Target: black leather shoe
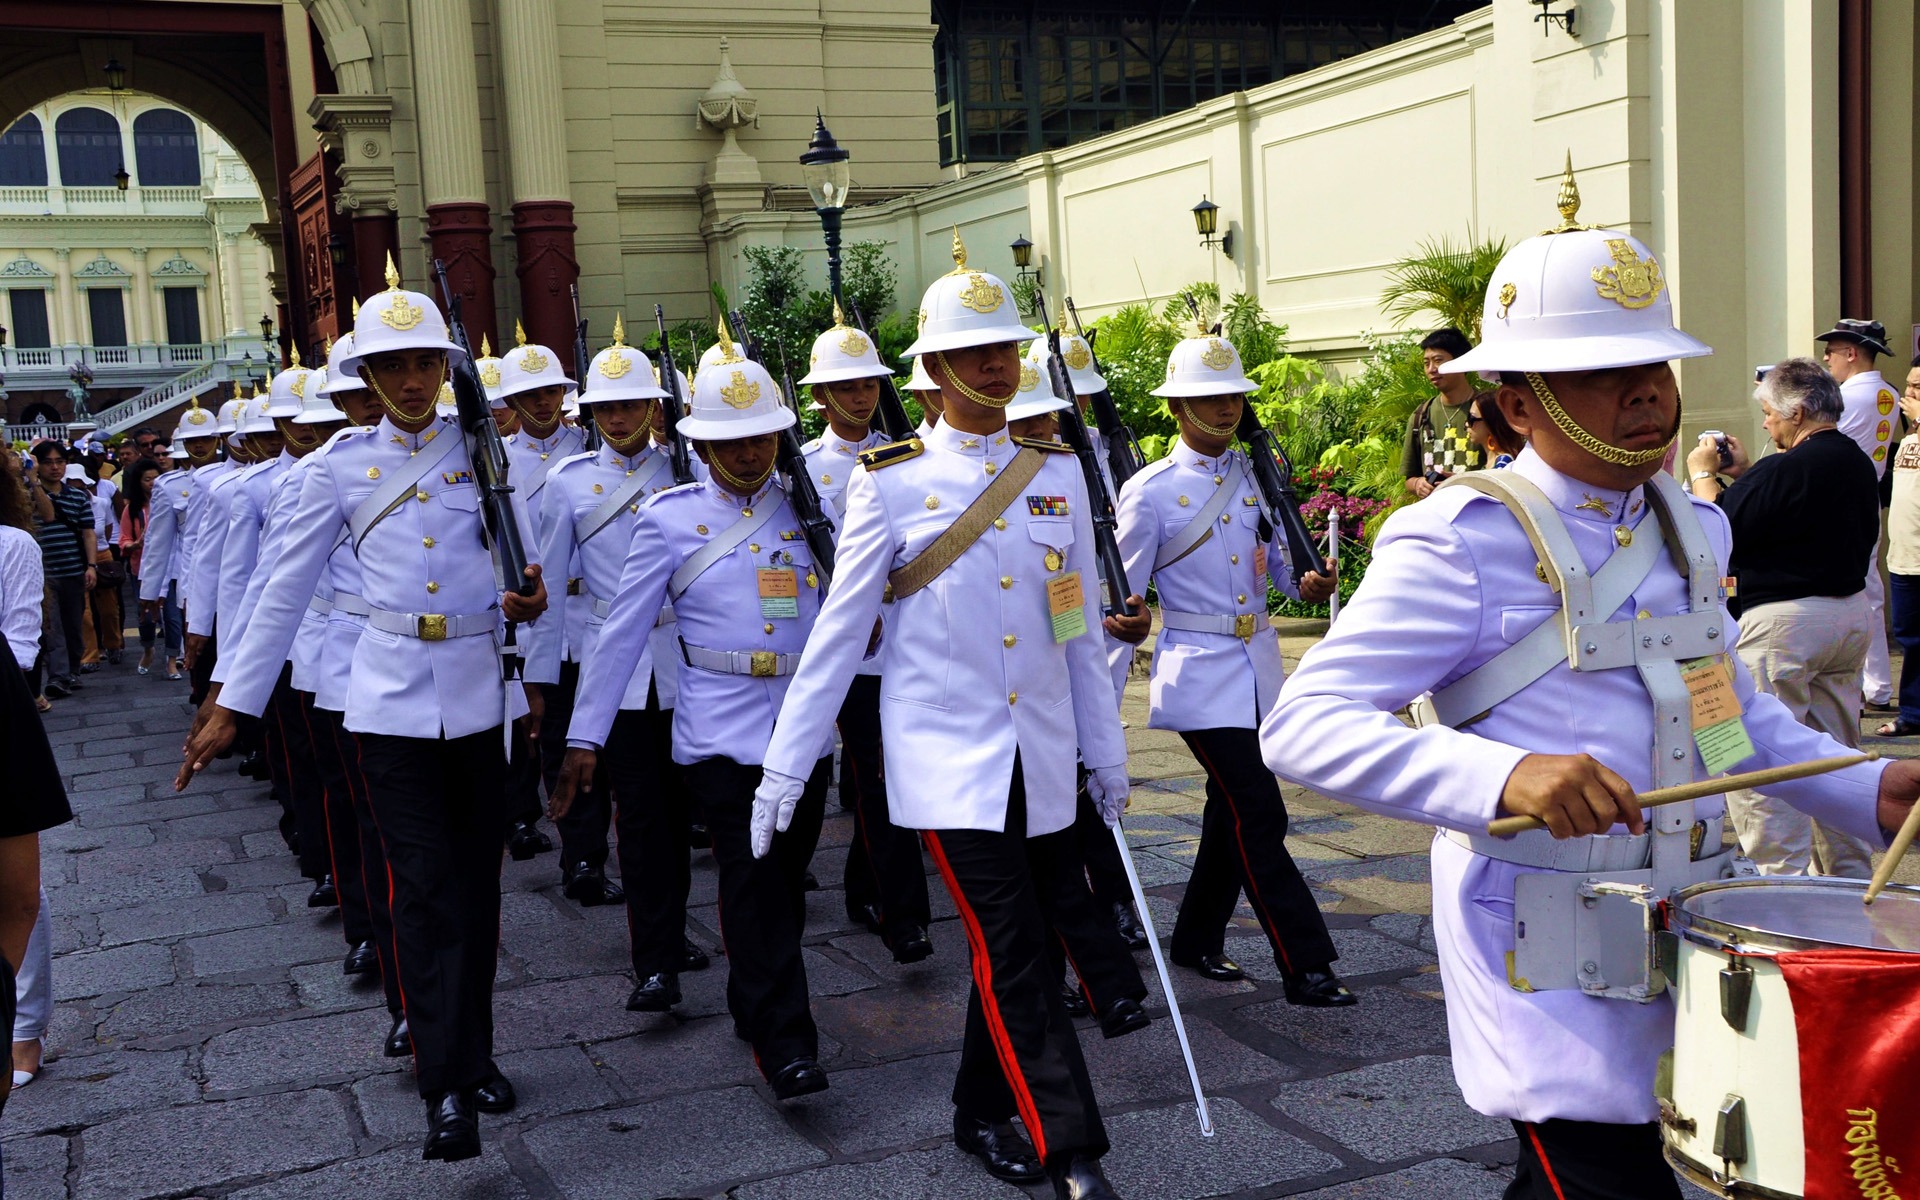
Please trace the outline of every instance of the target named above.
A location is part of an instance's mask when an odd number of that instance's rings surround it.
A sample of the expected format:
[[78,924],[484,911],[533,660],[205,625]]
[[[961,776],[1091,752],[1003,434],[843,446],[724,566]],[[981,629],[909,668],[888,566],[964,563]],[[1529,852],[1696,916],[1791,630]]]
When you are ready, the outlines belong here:
[[1086,1016],[1090,1011],[1090,1007],[1083,992],[1076,986],[1063,983],[1061,989],[1061,1000],[1069,1015],[1075,1017]]
[[508,847],[511,858],[515,861],[526,861],[541,853],[550,851],[554,848],[551,839],[530,822],[515,822],[511,829],[508,841]]
[[918,926],[911,926],[906,932],[895,939],[891,947],[894,961],[900,964],[910,964],[919,962],[933,955],[934,948],[925,929]]
[[710,964],[709,955],[696,943],[690,939],[685,939],[681,969],[685,971],[697,971],[706,969]]
[[493,1076],[471,1089],[469,1093],[473,1107],[481,1113],[502,1114],[510,1112],[517,1106],[517,1096],[511,1082],[502,1074],[496,1071]]
[[263,782],[269,781],[271,776],[263,755],[257,751],[243,758],[237,769],[238,774]]
[[414,1053],[407,1018],[403,1014],[394,1017],[390,1031],[383,1044],[383,1056],[391,1058],[410,1057]]
[[1190,969],[1205,978],[1223,982],[1239,981],[1246,977],[1244,970],[1224,953],[1203,955],[1193,958],[1175,956],[1171,959],[1175,965]]
[[828,1078],[822,1067],[813,1058],[803,1057],[792,1061],[777,1070],[769,1079],[776,1098],[786,1100],[826,1090],[829,1086]]
[[1113,1002],[1099,1017],[1099,1025],[1104,1038],[1113,1039],[1146,1028],[1151,1020],[1139,1001],[1124,997]]
[[972,1118],[957,1110],[954,1116],[954,1141],[957,1148],[979,1159],[991,1175],[1000,1180],[1017,1185],[1037,1184],[1044,1176],[1044,1169],[1028,1143],[1018,1135],[1009,1121],[991,1122]]
[[1112,906],[1117,931],[1130,950],[1139,950],[1148,948],[1148,934],[1130,902],[1117,902]]
[[1329,969],[1304,971],[1283,980],[1286,1000],[1292,1005],[1314,1007],[1342,1007],[1356,1005],[1359,998]]
[[350,976],[358,976],[379,973],[379,960],[373,941],[363,941],[358,943],[350,950],[343,963],[343,974]]
[[850,903],[847,908],[848,918],[856,922],[875,935],[883,935],[883,923],[877,906],[871,903],[859,904]]
[[625,1006],[628,1011],[639,1012],[666,1012],[682,998],[676,975],[669,973],[654,973],[643,980],[631,991]]
[[813,872],[809,870],[804,874],[802,883],[803,891],[809,892],[819,890],[820,885],[816,877]]
[[583,907],[592,907],[625,903],[625,894],[620,885],[608,879],[602,868],[581,861],[563,869],[563,893]]
[[1047,1174],[1053,1183],[1056,1200],[1119,1200],[1118,1196],[1102,1172],[1096,1158],[1074,1154],[1064,1162],[1047,1166]]
[[422,1154],[423,1159],[451,1162],[477,1157],[482,1151],[472,1104],[467,1096],[457,1089],[435,1100],[430,1100],[427,1105],[429,1130]]
[[306,903],[309,908],[337,907],[340,903],[336,886],[330,873],[322,875],[308,896]]
[[688,827],[688,844],[691,849],[710,849],[712,845],[712,840],[710,832],[707,826],[701,823],[691,823]]

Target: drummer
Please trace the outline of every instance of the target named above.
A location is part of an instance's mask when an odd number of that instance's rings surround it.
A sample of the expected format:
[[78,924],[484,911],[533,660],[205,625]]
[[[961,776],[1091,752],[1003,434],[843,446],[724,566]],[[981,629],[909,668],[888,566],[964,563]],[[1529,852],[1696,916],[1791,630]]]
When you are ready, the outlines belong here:
[[[1682,421],[1673,361],[1711,352],[1672,324],[1672,293],[1647,246],[1625,233],[1577,225],[1578,198],[1570,167],[1560,193],[1562,226],[1516,245],[1494,270],[1486,297],[1483,344],[1442,368],[1499,380],[1496,403],[1528,445],[1508,470],[1457,477],[1382,526],[1365,580],[1325,640],[1305,655],[1261,729],[1264,760],[1283,779],[1370,809],[1442,827],[1432,846],[1433,911],[1457,1080],[1473,1109],[1514,1122],[1521,1154],[1506,1200],[1679,1200],[1677,1181],[1663,1161],[1654,1086],[1657,1060],[1673,1041],[1674,1008],[1663,991],[1610,989],[1593,962],[1572,966],[1580,903],[1575,889],[1515,883],[1544,872],[1650,883],[1660,895],[1729,871],[1720,798],[1640,811],[1636,791],[1849,752],[1847,747],[1799,724],[1725,652],[1738,638],[1719,587],[1730,541],[1725,518],[1660,471]],[[1920,763],[1869,763],[1764,790],[1880,846],[1920,793]],[[1522,954],[1566,969],[1515,974],[1515,916],[1558,911],[1566,923],[1533,920]],[[1692,703],[1738,712],[1739,726],[1693,732]],[[1547,827],[1505,839],[1485,835],[1490,819],[1534,815]],[[1579,626],[1571,643],[1560,625],[1564,595]],[[1411,729],[1393,715],[1413,703],[1422,726]],[[1703,658],[1731,673],[1695,668]],[[1693,567],[1683,576],[1674,547]]]

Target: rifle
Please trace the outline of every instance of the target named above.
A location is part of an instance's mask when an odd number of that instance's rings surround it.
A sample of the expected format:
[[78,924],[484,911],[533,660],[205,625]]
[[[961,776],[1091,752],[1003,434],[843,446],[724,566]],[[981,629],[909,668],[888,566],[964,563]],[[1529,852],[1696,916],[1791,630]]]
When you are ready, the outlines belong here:
[[[798,519],[822,579],[830,583],[834,562],[835,534],[831,520],[826,516],[823,502],[805,464],[796,422],[779,434],[777,465],[785,479],[787,495]],[[739,310],[733,310],[728,316],[746,357],[765,366],[762,348],[753,338]],[[786,375],[784,402],[790,406],[794,404],[790,371]]]
[[[1292,486],[1293,470],[1290,462],[1272,434],[1260,421],[1254,410],[1251,397],[1243,398],[1243,410],[1235,433],[1247,448],[1250,469],[1268,517],[1284,535],[1295,584],[1309,571],[1325,574],[1327,567],[1300,513],[1298,497]],[[1196,322],[1200,321],[1199,307],[1190,293],[1183,296]],[[1211,333],[1218,335],[1221,328],[1216,324]]]
[[1117,542],[1117,523],[1113,505],[1069,375],[1062,358],[1060,332],[1047,319],[1044,297],[1036,288],[1035,303],[1047,333],[1049,378],[1055,394],[1068,401],[1067,408],[1056,413],[1063,440],[1073,451],[1085,478],[1092,514],[1095,554],[1101,581],[1103,614],[1109,616],[1135,615],[1126,602],[1131,593]]
[[[879,380],[880,389],[879,400],[875,413],[881,430],[889,442],[903,441],[914,436],[915,426],[909,419],[890,372]],[[848,306],[857,327],[878,353],[878,346],[859,307],[849,301]]]
[[656,323],[660,339],[660,361],[661,385],[668,394],[662,408],[670,466],[677,486],[694,482],[688,445],[678,428],[679,420],[686,407],[686,398],[682,393],[682,380],[674,362],[661,305],[655,304]]
[[[587,337],[588,321],[581,316],[577,283],[569,286],[575,325],[574,354],[575,366],[575,382],[581,390],[585,388],[591,360]],[[588,453],[597,452],[602,440],[592,415],[592,405],[580,404],[578,421],[583,434],[584,448]]]
[[[1103,388],[1087,397],[1097,426],[1105,441],[1109,468],[1115,489],[1123,488],[1128,480],[1146,465],[1144,456],[1134,432],[1122,422],[1109,389]],[[1063,307],[1073,321],[1076,333],[1086,342],[1095,372],[1104,376],[1096,353],[1093,349],[1094,338],[1082,326],[1072,299],[1068,296],[1063,298]]]

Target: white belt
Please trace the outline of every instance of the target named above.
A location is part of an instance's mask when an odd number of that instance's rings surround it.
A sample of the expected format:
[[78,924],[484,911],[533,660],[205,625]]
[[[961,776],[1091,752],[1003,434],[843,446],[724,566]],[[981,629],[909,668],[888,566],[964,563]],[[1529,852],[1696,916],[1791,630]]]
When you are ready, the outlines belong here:
[[[1547,829],[1535,829],[1504,838],[1444,829],[1444,836],[1480,855],[1521,866],[1574,873],[1642,870],[1651,865],[1651,835],[1600,835],[1557,840]],[[1723,819],[1717,816],[1701,819],[1705,828],[1692,858],[1700,862],[1722,852]]]
[[1255,613],[1233,614],[1205,614],[1174,611],[1162,608],[1161,613],[1162,628],[1224,635],[1237,637],[1244,641],[1250,641],[1262,624],[1262,614]]
[[332,606],[333,610],[354,616],[367,617],[372,613],[371,606],[363,597],[349,593],[337,592],[333,595]]
[[309,599],[308,610],[324,617],[332,612],[333,605],[330,599],[317,594]]
[[[588,596],[590,603],[590,623],[604,622],[610,614],[611,602],[590,593],[582,593]],[[658,627],[673,623],[676,618],[671,604],[663,602],[654,625]]]
[[690,666],[718,673],[764,677],[788,676],[796,671],[802,656],[797,653],[783,654],[770,651],[717,651],[690,645],[681,641],[682,659]]
[[494,633],[500,625],[497,610],[471,614],[398,613],[369,608],[369,625],[375,629],[402,636],[414,637],[424,641],[439,641]]

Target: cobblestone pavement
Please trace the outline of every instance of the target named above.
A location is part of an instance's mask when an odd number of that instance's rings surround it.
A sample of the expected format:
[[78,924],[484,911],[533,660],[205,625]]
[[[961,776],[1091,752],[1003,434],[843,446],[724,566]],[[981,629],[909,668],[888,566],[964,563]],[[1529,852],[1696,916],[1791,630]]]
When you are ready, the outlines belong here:
[[[452,1167],[419,1160],[425,1118],[403,1061],[379,1056],[386,1023],[378,985],[347,982],[337,913],[304,908],[307,886],[278,836],[268,792],[220,762],[184,796],[170,790],[187,716],[183,686],[135,676],[130,666],[105,668],[46,719],[68,777],[76,821],[43,837],[58,1001],[45,1074],[11,1101],[2,1122],[9,1197],[25,1200],[155,1197],[649,1200],[669,1197],[1010,1199],[1017,1195],[951,1147],[949,1099],[967,987],[966,949],[945,891],[935,882],[935,957],[905,968],[845,917],[837,885],[852,821],[831,800],[809,908],[807,967],[832,1089],[796,1102],[776,1104],[724,1016],[725,959],[682,979],[687,998],[678,1017],[628,1014],[624,916],[616,909],[581,910],[559,894],[557,855],[505,866],[495,1054],[522,1099],[516,1114],[483,1118],[484,1156]],[[1176,982],[1219,1132],[1203,1141],[1157,981],[1149,1030],[1109,1042],[1087,1027],[1082,1040],[1115,1147],[1105,1165],[1128,1200],[1223,1196],[1496,1200],[1516,1155],[1509,1126],[1468,1111],[1454,1086],[1430,929],[1425,830],[1290,790],[1292,852],[1311,879],[1362,1004],[1335,1012],[1287,1006],[1271,954],[1244,905],[1228,948],[1255,978],[1228,986],[1177,970]],[[1127,828],[1158,927],[1168,930],[1198,836],[1202,781],[1178,738],[1145,728],[1144,683],[1134,680],[1126,705],[1137,790]],[[695,857],[692,935],[717,949],[714,866],[704,851]]]

